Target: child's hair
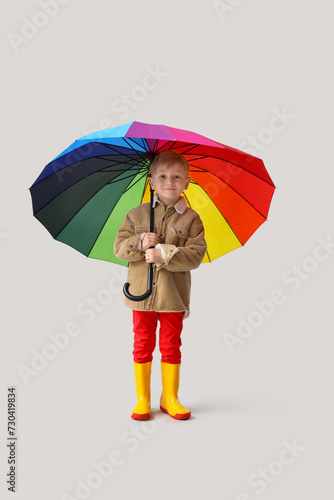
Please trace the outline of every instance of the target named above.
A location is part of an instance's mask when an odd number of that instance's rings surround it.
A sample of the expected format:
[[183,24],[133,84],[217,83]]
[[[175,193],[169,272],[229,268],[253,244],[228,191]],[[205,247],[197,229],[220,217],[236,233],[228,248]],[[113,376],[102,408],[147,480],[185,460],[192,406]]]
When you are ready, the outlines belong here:
[[189,165],[187,161],[182,154],[176,152],[172,150],[168,150],[156,154],[150,166],[150,173],[153,173],[158,166],[162,164],[166,165],[167,168],[171,166],[175,163],[181,164],[188,176],[189,172]]

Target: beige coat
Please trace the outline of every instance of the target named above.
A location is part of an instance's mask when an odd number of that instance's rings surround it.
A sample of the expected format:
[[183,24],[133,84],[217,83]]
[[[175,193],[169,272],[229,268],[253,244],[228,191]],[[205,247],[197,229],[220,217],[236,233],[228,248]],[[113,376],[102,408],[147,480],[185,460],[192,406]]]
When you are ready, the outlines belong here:
[[[153,293],[147,300],[137,302],[124,298],[124,302],[130,309],[163,312],[184,312],[186,318],[189,314],[190,289],[191,285],[190,270],[197,268],[203,260],[207,247],[205,242],[203,224],[198,214],[187,206],[183,196],[176,205],[165,208],[155,194],[154,219],[154,232],[161,235],[161,247],[166,262],[162,264],[153,264]],[[129,262],[128,279],[130,286],[129,290],[132,295],[140,295],[146,292],[148,265],[145,260],[145,254],[140,250],[141,234],[150,231],[150,203],[145,203],[131,210],[127,215],[116,236],[114,247],[115,254],[120,259]]]

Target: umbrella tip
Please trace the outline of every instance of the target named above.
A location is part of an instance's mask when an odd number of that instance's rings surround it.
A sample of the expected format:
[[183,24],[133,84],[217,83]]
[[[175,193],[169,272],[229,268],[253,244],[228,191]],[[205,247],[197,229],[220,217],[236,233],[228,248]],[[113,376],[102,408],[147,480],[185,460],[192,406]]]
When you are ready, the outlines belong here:
[[154,152],[149,151],[145,153],[145,157],[150,161],[151,164],[155,158],[157,154],[158,153]]

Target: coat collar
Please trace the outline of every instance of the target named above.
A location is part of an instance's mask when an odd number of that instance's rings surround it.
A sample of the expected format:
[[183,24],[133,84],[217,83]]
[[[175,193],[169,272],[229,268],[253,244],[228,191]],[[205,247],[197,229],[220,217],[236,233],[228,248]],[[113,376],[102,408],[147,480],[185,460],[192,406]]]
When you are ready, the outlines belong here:
[[[175,210],[180,214],[183,214],[186,208],[187,208],[187,204],[184,196],[181,195],[181,196],[179,200],[174,206]],[[159,199],[157,193],[155,193],[153,199],[153,207],[155,207],[156,203],[158,203],[162,204],[162,203]]]

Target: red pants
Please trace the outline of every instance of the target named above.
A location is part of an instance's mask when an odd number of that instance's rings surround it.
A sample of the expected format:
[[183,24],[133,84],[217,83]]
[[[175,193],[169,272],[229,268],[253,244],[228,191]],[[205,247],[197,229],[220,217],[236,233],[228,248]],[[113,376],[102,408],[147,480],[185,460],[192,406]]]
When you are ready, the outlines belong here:
[[171,313],[173,312],[165,312],[159,313],[152,311],[133,311],[134,351],[133,349],[134,362],[139,363],[144,363],[152,361],[153,357],[153,353],[156,343],[156,332],[158,319],[160,323],[159,338],[159,347],[161,355],[161,361],[166,363],[177,364],[181,363],[181,335],[183,324],[183,312]]

